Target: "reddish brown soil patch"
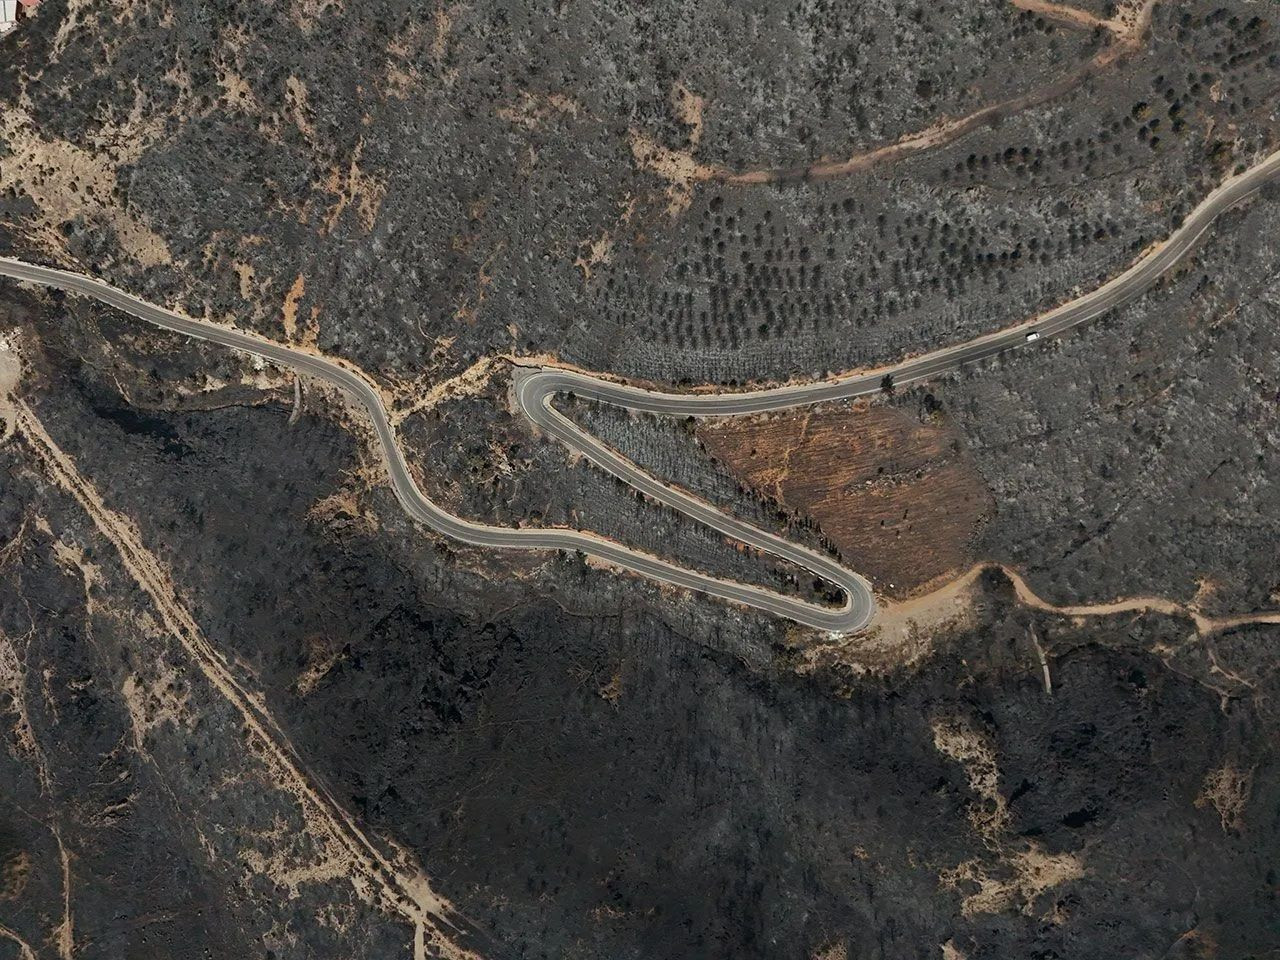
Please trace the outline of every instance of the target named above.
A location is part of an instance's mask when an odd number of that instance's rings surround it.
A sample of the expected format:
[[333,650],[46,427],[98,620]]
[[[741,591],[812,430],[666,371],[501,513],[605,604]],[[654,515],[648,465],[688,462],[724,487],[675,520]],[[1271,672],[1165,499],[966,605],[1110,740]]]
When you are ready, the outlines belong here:
[[811,517],[840,551],[846,563],[869,578],[880,592],[897,599],[973,563],[971,545],[978,530],[993,509],[992,498],[949,424],[938,414],[924,424],[912,416],[885,406],[857,406],[793,411],[775,415],[704,422],[697,431],[708,452],[757,493],[787,509]]

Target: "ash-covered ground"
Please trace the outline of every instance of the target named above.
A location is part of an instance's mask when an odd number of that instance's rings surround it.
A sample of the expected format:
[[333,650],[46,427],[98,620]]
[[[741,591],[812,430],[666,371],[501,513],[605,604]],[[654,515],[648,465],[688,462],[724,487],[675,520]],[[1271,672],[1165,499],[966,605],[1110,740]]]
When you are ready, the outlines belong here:
[[[1218,220],[1198,250],[1138,301],[1064,337],[873,399],[722,422],[662,421],[565,398],[561,409],[636,462],[766,528],[835,555],[873,581],[883,613],[865,635],[838,638],[561,555],[486,552],[445,540],[409,522],[391,491],[365,419],[342,395],[291,372],[165,333],[83,298],[0,282],[0,958],[795,958],[1280,957],[1280,723],[1275,652],[1280,636],[1280,246],[1280,196],[1272,186]],[[356,364],[380,385],[423,490],[453,512],[488,523],[586,528],[709,573],[809,596],[824,586],[650,502],[529,428],[509,398],[513,362],[557,361],[651,385],[738,388],[874,366],[1019,322],[1111,278],[1176,227],[1213,186],[1277,148],[1280,23],[1264,3],[953,0],[931,4],[840,2],[212,2],[45,0],[0,41],[0,253],[101,277],[154,302]]]

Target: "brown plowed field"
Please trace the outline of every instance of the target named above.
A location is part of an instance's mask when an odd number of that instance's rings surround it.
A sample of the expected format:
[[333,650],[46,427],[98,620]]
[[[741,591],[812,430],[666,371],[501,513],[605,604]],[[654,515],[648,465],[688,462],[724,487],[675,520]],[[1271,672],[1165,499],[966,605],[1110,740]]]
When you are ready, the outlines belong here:
[[882,594],[900,599],[949,573],[969,566],[975,560],[970,550],[979,528],[994,508],[994,501],[944,416],[936,414],[924,423],[909,414],[884,406],[866,404],[793,411],[775,415],[704,422],[697,431],[708,452],[757,493],[814,520],[839,549],[846,563],[868,577]]

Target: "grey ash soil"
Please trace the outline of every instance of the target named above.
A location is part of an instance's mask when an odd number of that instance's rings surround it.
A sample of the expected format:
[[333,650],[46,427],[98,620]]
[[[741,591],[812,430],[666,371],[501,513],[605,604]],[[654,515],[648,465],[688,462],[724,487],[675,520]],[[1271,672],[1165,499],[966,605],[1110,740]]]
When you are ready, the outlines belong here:
[[[349,526],[336,531],[306,515],[357,463],[350,436],[311,414],[289,428],[286,403],[120,418],[123,400],[93,371],[51,354],[32,402],[43,423],[114,508],[135,517],[207,633],[259,687],[311,770],[369,827],[412,847],[436,885],[468,917],[468,942],[486,956],[811,956],[840,943],[853,955],[912,957],[949,941],[969,957],[1085,952],[1160,955],[1190,928],[1243,956],[1273,950],[1275,838],[1266,813],[1274,804],[1275,673],[1266,666],[1276,628],[1253,628],[1198,642],[1184,620],[1126,617],[1083,624],[1038,617],[1036,634],[1052,656],[1054,696],[1045,696],[1023,612],[999,576],[984,579],[978,621],[916,670],[869,676],[839,665],[804,678],[792,670],[799,651],[744,628],[732,647],[616,601],[597,613],[566,614],[575,599],[617,589],[608,573],[561,576],[558,603],[519,583],[469,573],[428,542],[405,548]],[[98,755],[114,750],[138,763],[129,730],[75,741],[88,759],[60,761],[60,747],[83,708],[77,680],[50,687],[56,709],[34,714],[37,740],[54,754],[59,803],[26,786],[28,800],[60,818],[80,866],[85,821],[96,822]],[[3,635],[26,644],[26,702],[39,702],[42,658],[132,657],[138,638],[110,615],[38,617],[34,635],[18,602]],[[6,499],[6,541],[31,510],[90,545],[89,558],[112,577],[95,594],[99,605],[138,594],[115,585],[117,560],[11,445],[4,454],[25,479]],[[991,748],[1008,822],[994,835],[974,827],[986,805],[965,765],[935,746],[935,727],[958,722]],[[248,938],[274,911],[227,879],[227,865],[196,858],[183,877],[193,895],[233,899],[221,929]],[[39,606],[83,589],[51,560],[47,536],[31,537],[19,560],[21,599]],[[1226,765],[1250,774],[1241,820],[1226,823],[1202,795],[1205,782]],[[1019,856],[1031,852],[1080,864],[1070,877],[1045,889],[1017,885]],[[89,878],[75,891],[78,930],[96,931],[116,902]],[[165,736],[229,759],[211,727],[192,718],[195,727],[161,722],[142,742]],[[193,844],[189,825],[171,807],[136,807],[130,815]],[[965,911],[977,878],[1011,886],[1007,902],[992,913]],[[325,956],[327,931],[308,908],[289,909],[291,930]],[[19,822],[12,843],[54,872],[57,854]],[[119,676],[93,660],[78,672],[117,701]],[[170,778],[193,789],[182,755],[165,758]],[[384,494],[375,513],[390,522],[396,514]],[[123,856],[127,848],[96,831],[92,836]],[[304,888],[323,897],[343,882]],[[41,931],[39,911],[24,922]]]
[[[1276,626],[1259,624],[1202,637],[1188,620],[1151,614],[1069,620],[1025,609],[999,573],[981,576],[970,616],[900,644],[875,635],[843,645],[762,616],[560,557],[485,553],[441,541],[407,523],[366,445],[368,432],[340,399],[307,384],[296,418],[291,375],[144,328],[111,310],[0,285],[0,335],[23,350],[19,399],[147,549],[229,671],[261,701],[301,768],[386,849],[397,843],[457,910],[458,942],[485,958],[564,958],[1269,957],[1279,953]],[[744,385],[871,364],[1018,321],[1120,270],[1235,168],[1276,147],[1277,26],[1259,3],[1161,2],[1138,49],[1065,92],[950,143],[848,177],[751,187],[680,182],[636,147],[656,143],[680,162],[741,173],[844,157],[1067,77],[1110,41],[997,3],[420,4],[407,2],[211,4],[48,0],[0,49],[0,249],[98,274],[148,298],[349,359],[378,379],[402,406],[486,356],[538,354],[658,383]],[[413,931],[328,844],[284,778],[27,432],[0,445],[0,957],[413,957]],[[1077,334],[881,400],[920,414],[941,404],[996,505],[975,553],[1017,567],[1040,596],[1063,605],[1147,593],[1227,616],[1280,604],[1277,200],[1274,187],[1219,221],[1205,247],[1143,299]],[[461,513],[494,522],[580,525],[726,576],[811,589],[632,494],[512,419],[501,363],[490,380],[407,419],[402,433],[427,490]],[[577,406],[571,412],[632,458],[788,536],[822,545],[802,507],[754,499],[683,427]]]
[[[863,24],[820,7],[751,11],[565,7],[544,23],[521,5],[430,9],[403,3],[364,4],[359,17],[308,20],[301,12],[242,5],[213,20],[150,3],[133,5],[99,42],[88,25],[72,30],[50,60],[61,4],[51,1],[36,28],[10,44],[15,63],[1,83],[29,104],[29,128],[44,140],[94,144],[109,157],[125,139],[142,147],[120,165],[111,197],[75,193],[62,233],[68,254],[155,298],[280,334],[282,302],[298,276],[306,278],[300,316],[317,308],[320,345],[377,373],[414,377],[426,366],[458,369],[495,350],[552,351],[583,365],[672,381],[760,380],[846,368],[985,330],[1052,303],[1124,265],[1235,165],[1257,155],[1272,139],[1277,51],[1271,27],[1248,7],[1158,5],[1144,52],[1105,69],[1076,89],[943,148],[857,177],[757,189],[703,185],[673,217],[666,182],[635,160],[635,134],[714,166],[771,167],[873,147],[934,119],[1005,98],[1082,64],[1101,41],[999,5],[894,11],[848,7]],[[142,272],[114,251],[101,206],[120,207],[163,237],[174,262]],[[5,218],[23,222],[41,186],[9,188]],[[671,103],[680,89],[704,98],[699,127]],[[796,57],[761,58],[761,38]],[[972,81],[971,49],[984,49],[980,81]],[[850,29],[902,43],[849,41]],[[901,83],[903,68],[937,82]],[[432,362],[439,337],[457,338]],[[246,285],[234,265],[254,268]]]
[[[5,737],[0,759],[4,801],[0,809],[0,921],[6,930],[0,956],[139,957],[284,956],[300,936],[321,956],[407,954],[412,931],[364,903],[347,883],[290,891],[279,881],[290,867],[307,868],[318,846],[294,800],[264,767],[238,716],[204,680],[160,620],[108,541],[96,532],[79,505],[36,464],[28,441],[13,438],[0,451],[5,490],[0,498],[0,537],[4,543],[5,602],[0,607],[0,700]],[[148,437],[156,466],[171,462],[178,428],[150,419],[148,429],[133,434],[108,414],[84,416],[111,435]],[[277,859],[278,870],[257,873],[244,865]]]
[[[1055,697],[1044,696],[1025,639],[1023,617],[993,580],[981,627],[915,674],[827,683],[788,677],[783,663],[753,668],[677,634],[650,614],[573,618],[539,599],[484,617],[459,611],[445,598],[503,589],[390,555],[371,537],[334,542],[302,517],[309,502],[338,480],[324,462],[342,464],[351,447],[334,428],[308,418],[289,431],[283,410],[247,408],[157,417],[154,429],[132,432],[72,384],[50,391],[38,412],[116,506],[141,517],[145,539],[174,546],[166,554],[209,635],[250,669],[311,765],[368,824],[413,845],[442,889],[476,922],[476,945],[501,956],[673,956],[804,956],[829,943],[846,942],[852,955],[916,956],[921,943],[953,942],[974,957],[1066,948],[1084,938],[1098,951],[1167,948],[1189,926],[1248,951],[1275,947],[1266,920],[1274,842],[1220,827],[1215,812],[1194,805],[1203,779],[1226,760],[1255,772],[1249,809],[1262,813],[1276,801],[1265,742],[1276,721],[1262,690],[1228,689],[1225,713],[1207,661],[1167,665],[1147,652],[1154,643],[1179,644],[1189,625],[1174,621],[1124,621],[1081,628],[1050,620],[1038,625],[1054,655]],[[1051,853],[1079,855],[1088,873],[1032,900],[1035,912],[1061,914],[1053,924],[964,919],[955,908],[967,889],[943,890],[938,875],[976,857],[995,878],[1011,869],[1001,860],[1033,843]],[[972,796],[963,767],[935,750],[929,721],[959,716],[992,742],[1011,819],[995,854],[969,824]],[[23,553],[25,599],[76,594],[36,543]],[[58,718],[36,720],[40,740],[56,750],[83,709],[71,685],[54,684],[64,702]],[[65,651],[34,649],[66,670],[95,646],[71,616],[61,620]],[[339,655],[304,696],[296,684],[319,637]],[[1275,639],[1273,629],[1233,642],[1231,664],[1247,663]],[[249,494],[262,512],[257,523],[211,525]],[[55,766],[78,807],[92,808],[91,782]],[[93,883],[76,900],[80,927],[93,929]],[[181,819],[134,809],[154,829],[183,830]],[[195,880],[217,889],[216,876],[193,866]],[[110,750],[105,733],[76,748]]]
[[1280,221],[1273,191],[1270,199],[1231,215],[1201,252],[1173,278],[1138,303],[1077,336],[1025,356],[1009,355],[995,371],[976,370],[928,389],[959,418],[984,477],[1001,502],[995,522],[985,531],[982,553],[1026,568],[1041,594],[1058,603],[1101,601],[1124,595],[1154,594],[1198,603],[1211,616],[1274,607],[1280,599],[1280,350],[1276,322],[1280,278],[1271,237]]

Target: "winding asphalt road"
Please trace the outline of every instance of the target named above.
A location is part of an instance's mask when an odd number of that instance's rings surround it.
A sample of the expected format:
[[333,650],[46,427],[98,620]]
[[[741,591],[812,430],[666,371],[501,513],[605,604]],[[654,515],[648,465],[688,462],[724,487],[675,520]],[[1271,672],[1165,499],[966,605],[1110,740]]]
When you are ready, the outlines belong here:
[[365,375],[344,364],[204,320],[190,318],[139,299],[104,282],[79,274],[0,256],[0,276],[89,297],[164,329],[252,354],[341,387],[364,405],[379,439],[395,494],[409,515],[438,532],[474,546],[502,548],[579,551],[641,575],[753,607],[825,631],[847,633],[865,628],[875,616],[875,599],[868,581],[830,558],[738,520],[699,498],[659,481],[587,433],[551,406],[555,394],[567,393],[637,411],[672,416],[724,416],[763,412],[876,393],[887,374],[899,385],[913,383],[1029,342],[1029,332],[1045,338],[1064,332],[1139,296],[1192,249],[1218,215],[1280,175],[1280,151],[1221,184],[1200,203],[1177,231],[1108,283],[1031,321],[883,368],[828,381],[745,392],[685,394],[648,390],[557,368],[516,368],[515,397],[520,409],[540,428],[643,493],[733,538],[795,563],[836,585],[846,598],[840,607],[821,606],[758,587],[712,577],[582,531],[499,527],[471,522],[450,514],[424,495],[412,476],[377,388]]

